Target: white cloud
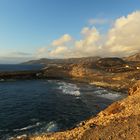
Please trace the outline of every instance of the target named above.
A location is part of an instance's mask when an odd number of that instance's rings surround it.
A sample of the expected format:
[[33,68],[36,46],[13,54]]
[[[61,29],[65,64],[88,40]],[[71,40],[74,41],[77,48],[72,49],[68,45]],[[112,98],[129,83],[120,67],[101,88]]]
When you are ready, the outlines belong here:
[[60,46],[55,49],[51,51],[50,50],[49,56],[52,57],[56,57],[54,56],[61,57],[67,57],[64,55],[68,54],[69,50],[68,47],[64,46]]
[[[74,39],[68,34],[63,35],[63,36],[58,39],[53,41],[49,46],[50,50],[46,49],[49,47],[44,47],[39,49],[37,53],[39,57],[60,57],[76,57],[97,56],[124,56],[132,54],[137,52],[140,51],[140,38],[139,40],[140,34],[140,11],[138,11],[132,13],[125,17],[124,16],[119,18],[114,21],[113,27],[110,29],[106,35],[102,35],[95,27],[90,28],[88,27],[84,27],[81,31],[81,39],[79,40]],[[103,23],[104,19],[102,22]]]
[[72,41],[72,37],[68,34],[64,34],[61,38],[58,39],[53,41],[52,44],[52,46],[59,46],[65,44],[63,43],[67,43],[71,41]]
[[36,57],[38,58],[42,58],[46,57],[49,52],[48,49],[48,47],[40,47],[42,48],[38,48],[36,53],[35,54]]
[[106,45],[109,51],[109,54],[115,54],[120,56],[129,55],[136,52],[140,51],[140,11],[136,11],[138,12],[134,12],[126,17],[122,17],[116,20],[114,24],[114,27],[111,29],[110,30],[108,34],[108,38],[105,45]]
[[[81,34],[82,38],[81,40],[75,40],[75,41],[73,40],[69,41],[69,44],[66,44],[66,41],[62,43],[62,40],[61,42],[61,46],[60,43],[56,44],[55,43],[56,47],[53,43],[52,48],[53,48],[49,53],[47,49],[46,51],[46,48],[39,48],[41,49],[39,50],[43,50],[42,55],[45,51],[46,52],[46,56],[49,57],[61,57],[65,58],[74,57],[91,56],[94,54],[92,53],[97,53],[97,52],[99,48],[98,40],[100,40],[100,36],[101,37],[99,33],[94,26],[94,28],[91,28],[85,27],[81,30]],[[63,38],[62,36],[61,38]],[[38,51],[40,52],[42,51]]]

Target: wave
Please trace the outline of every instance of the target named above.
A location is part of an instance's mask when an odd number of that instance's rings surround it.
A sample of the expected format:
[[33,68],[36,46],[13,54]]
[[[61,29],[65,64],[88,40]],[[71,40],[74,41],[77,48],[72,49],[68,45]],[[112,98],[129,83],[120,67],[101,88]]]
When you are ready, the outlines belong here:
[[98,97],[106,98],[107,99],[114,100],[121,97],[121,95],[117,92],[112,92],[114,91],[110,92],[104,89],[100,89],[102,90],[98,90],[93,93],[96,93]]
[[[23,133],[26,129],[27,130],[40,126],[41,127],[39,131],[38,129],[35,133],[34,131],[34,134],[40,134],[48,132],[54,132],[58,131],[58,126],[56,122],[52,121],[48,123],[44,126],[41,126],[45,124],[44,123],[40,123],[38,122],[34,125],[29,125],[29,126],[18,129],[14,129],[13,131],[17,133],[19,131],[23,131]],[[20,135],[16,136],[17,140],[18,139],[26,138],[28,136],[25,134]],[[8,140],[12,140],[15,138],[13,137],[9,137]]]
[[6,80],[4,79],[0,79],[0,82],[4,82]]
[[38,121],[37,123],[33,125],[29,125],[29,126],[18,129],[17,129],[12,130],[16,132],[17,131],[23,131],[34,128],[41,125],[40,121],[39,123]]
[[81,94],[79,90],[81,89],[77,87],[77,85],[70,83],[62,82],[58,82],[59,87],[57,88],[60,90],[65,94],[77,96],[81,96],[79,95]]
[[47,132],[56,132],[58,130],[58,126],[57,123],[56,123],[53,121],[52,121],[48,123],[45,128]]

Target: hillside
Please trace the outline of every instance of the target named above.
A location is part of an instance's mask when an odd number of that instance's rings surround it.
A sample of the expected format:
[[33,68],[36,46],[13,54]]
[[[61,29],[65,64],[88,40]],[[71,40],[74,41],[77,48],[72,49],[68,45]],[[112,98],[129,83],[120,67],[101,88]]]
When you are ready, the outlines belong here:
[[101,57],[84,57],[80,58],[75,58],[61,59],[52,59],[44,58],[37,60],[32,60],[27,62],[21,63],[24,64],[42,64],[46,65],[51,64],[74,64],[84,62],[91,62],[96,61]]
[[[77,64],[82,63],[86,63],[90,62],[89,63],[97,61],[102,57],[95,56],[97,57],[88,57],[76,58],[60,59],[54,59],[42,58],[38,60],[32,60],[25,62],[21,63],[24,64],[42,64],[46,65],[51,64]],[[140,53],[136,53],[136,54],[126,57],[124,57],[122,61],[121,58],[119,61],[119,58],[115,57],[114,58],[118,63],[119,64],[124,63],[123,60],[126,61],[130,61],[139,62],[140,60]],[[107,58],[105,59],[103,58],[105,62],[108,61],[110,62],[108,63],[112,63],[112,62],[108,60],[111,58]]]
[[140,53],[137,53],[133,55],[128,57],[125,57],[124,60],[129,61],[140,61]]

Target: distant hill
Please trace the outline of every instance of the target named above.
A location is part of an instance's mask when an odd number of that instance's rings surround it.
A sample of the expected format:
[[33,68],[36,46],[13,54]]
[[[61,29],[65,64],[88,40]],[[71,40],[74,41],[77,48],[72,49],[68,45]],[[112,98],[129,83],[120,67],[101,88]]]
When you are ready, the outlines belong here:
[[123,60],[130,61],[140,61],[140,52],[138,53],[137,53],[131,56],[123,58],[125,59]]
[[96,61],[100,59],[100,57],[84,57],[80,58],[75,58],[61,59],[52,59],[44,58],[37,60],[33,60],[22,63],[23,64],[41,64],[45,65],[52,64],[74,64],[83,63],[87,63]]
[[99,66],[106,67],[121,66],[122,66],[127,63],[123,60],[123,59],[115,57],[111,57],[109,58],[102,58],[97,61],[97,65]]

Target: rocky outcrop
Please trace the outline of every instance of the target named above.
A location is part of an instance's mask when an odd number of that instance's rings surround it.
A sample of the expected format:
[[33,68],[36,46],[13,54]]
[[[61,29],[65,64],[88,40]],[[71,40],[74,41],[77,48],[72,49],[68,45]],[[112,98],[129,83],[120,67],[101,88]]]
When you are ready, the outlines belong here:
[[127,69],[123,71],[118,72],[118,69],[122,69],[122,67],[116,66],[117,68],[108,67],[107,69],[115,69],[112,71],[107,71],[105,67],[101,69],[102,68],[96,67],[96,63],[92,64],[85,65],[85,64],[76,65],[72,65],[71,70],[70,68],[69,74],[73,79],[77,80],[77,79],[81,81],[87,82],[94,85],[103,87],[108,88],[119,91],[125,91],[134,83],[139,79],[140,79],[140,70],[138,69],[129,70]]
[[20,71],[6,72],[0,72],[0,80],[3,81],[9,79],[38,79],[43,78],[42,75],[43,71],[39,70],[37,71]]
[[124,58],[125,61],[140,61],[140,52],[138,53],[137,53],[131,56],[127,57]]
[[97,116],[92,118],[92,117],[88,120],[81,122],[76,128],[62,132],[44,134],[35,136],[32,136],[27,139],[32,140],[139,140],[140,138],[140,81],[139,81],[130,89],[129,94],[131,95],[124,99],[116,102],[111,105],[103,111],[100,112]]
[[136,83],[130,88],[128,93],[130,94],[128,95],[132,95],[135,94],[140,91],[140,81],[139,81]]
[[75,77],[79,78],[90,77],[91,74],[92,76],[93,72],[93,71],[87,67],[85,67],[81,65],[73,65],[71,70],[69,74],[72,76],[70,77]]

